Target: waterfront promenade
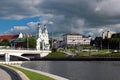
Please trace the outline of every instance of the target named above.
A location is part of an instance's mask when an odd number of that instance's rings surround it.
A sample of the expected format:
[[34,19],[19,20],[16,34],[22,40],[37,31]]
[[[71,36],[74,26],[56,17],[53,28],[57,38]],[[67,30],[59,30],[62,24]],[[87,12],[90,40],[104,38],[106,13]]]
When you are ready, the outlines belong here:
[[14,71],[14,70],[1,65],[0,66],[0,80],[26,80],[22,78],[21,79],[21,74],[19,73],[16,72],[18,71]]
[[1,66],[0,68],[0,79],[3,80],[12,80],[11,77],[5,70],[1,69]]
[[27,70],[33,72],[37,73],[41,75],[41,74],[47,76],[48,76],[56,80],[68,80],[68,79],[55,75],[48,73],[40,71],[38,71],[26,68],[19,66],[23,63],[21,62],[1,62],[0,65],[1,63],[0,68],[0,74],[3,74],[1,75],[0,76],[0,80],[29,80],[29,79],[25,74],[20,71],[13,68],[9,67],[5,65],[2,64],[8,64],[19,68]]
[[27,68],[20,66],[15,66],[29,71],[35,72],[39,74],[45,75],[50,77],[54,79],[55,80],[69,80],[69,79],[56,75],[49,73],[36,70],[30,69],[31,68]]

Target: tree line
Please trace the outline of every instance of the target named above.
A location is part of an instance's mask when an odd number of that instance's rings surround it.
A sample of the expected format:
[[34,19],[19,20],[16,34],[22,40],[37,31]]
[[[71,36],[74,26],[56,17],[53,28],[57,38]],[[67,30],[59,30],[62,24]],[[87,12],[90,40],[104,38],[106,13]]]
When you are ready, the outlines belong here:
[[[32,37],[24,38],[24,43],[22,43],[22,48],[36,48],[36,39],[38,39],[34,36],[30,36]],[[18,38],[14,40],[1,40],[0,42],[0,46],[11,46],[12,42],[14,43],[15,40],[20,40],[18,41],[23,40],[23,38]],[[52,40],[49,40],[50,45],[50,49],[52,46]]]
[[[30,48],[35,48],[36,46],[36,37],[34,36],[28,38],[25,38],[24,42],[25,44],[24,43],[22,47],[25,48],[29,47]],[[1,40],[0,42],[0,46],[11,46],[11,43],[15,41],[17,39],[13,40]],[[19,39],[17,38],[18,41],[22,40],[20,37]]]
[[105,49],[109,48],[110,49],[120,49],[120,33],[115,33],[117,34],[114,34],[110,37],[112,38],[107,38],[103,39],[102,37],[96,37],[95,40],[93,40],[92,39],[91,44],[98,48]]

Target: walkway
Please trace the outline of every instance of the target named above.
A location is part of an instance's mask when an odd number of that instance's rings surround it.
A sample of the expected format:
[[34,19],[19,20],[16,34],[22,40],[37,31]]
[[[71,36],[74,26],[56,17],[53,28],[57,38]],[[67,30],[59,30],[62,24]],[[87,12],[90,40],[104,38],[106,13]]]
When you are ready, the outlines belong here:
[[71,56],[75,56],[76,55],[70,52],[63,51],[59,51],[70,56],[71,54]]
[[19,76],[15,73],[13,72],[9,69],[5,67],[0,65],[0,80],[21,80]]
[[4,70],[0,68],[0,79],[3,80],[12,80],[9,74]]
[[[22,50],[10,49],[0,49],[0,54],[9,53],[16,53],[16,55],[21,55],[24,53],[27,54],[31,54],[29,53],[33,54],[37,54],[46,53],[51,53],[51,51],[49,50]],[[19,54],[17,54],[18,52]],[[20,53],[21,53],[22,54],[20,54]]]
[[40,70],[35,70],[23,67],[19,65],[14,65],[17,67],[22,68],[26,70],[38,73],[42,75],[48,76],[56,80],[69,80],[69,79],[59,76],[45,72],[39,71]]

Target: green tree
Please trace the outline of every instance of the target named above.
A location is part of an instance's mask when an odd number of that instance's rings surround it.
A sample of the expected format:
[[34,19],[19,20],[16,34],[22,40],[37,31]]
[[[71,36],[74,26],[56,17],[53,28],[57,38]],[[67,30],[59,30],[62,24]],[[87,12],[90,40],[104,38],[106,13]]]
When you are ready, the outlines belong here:
[[49,40],[50,48],[52,48],[52,40]]
[[3,40],[0,42],[0,46],[10,46],[10,42],[7,40]]
[[113,34],[112,37],[113,38],[120,38],[120,33],[115,33],[117,34]]
[[32,36],[33,37],[29,37],[27,40],[27,43],[29,48],[36,48],[36,37]]
[[120,47],[120,33],[115,33],[117,34],[113,34],[111,38],[107,39],[106,37],[106,39],[102,39],[102,37],[96,37],[94,41],[94,42],[96,45],[96,47],[100,48],[102,44],[102,48],[107,49],[109,47],[111,49],[119,49]]
[[103,41],[102,37],[96,37],[94,42],[96,46],[96,47],[100,47],[102,41]]
[[120,41],[120,38],[110,38],[110,48],[117,49],[118,49],[120,45],[119,46]]

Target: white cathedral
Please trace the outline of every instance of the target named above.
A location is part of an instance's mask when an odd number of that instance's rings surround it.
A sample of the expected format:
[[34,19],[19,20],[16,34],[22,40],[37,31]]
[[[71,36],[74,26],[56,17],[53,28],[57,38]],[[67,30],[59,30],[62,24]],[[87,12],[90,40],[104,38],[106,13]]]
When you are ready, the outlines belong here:
[[39,23],[38,24],[37,31],[37,35],[36,48],[38,50],[49,50],[50,48],[49,40],[48,33],[48,32],[45,24],[42,30],[41,27]]

